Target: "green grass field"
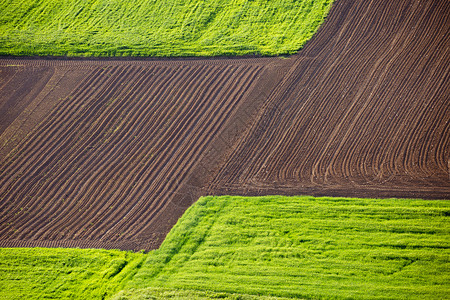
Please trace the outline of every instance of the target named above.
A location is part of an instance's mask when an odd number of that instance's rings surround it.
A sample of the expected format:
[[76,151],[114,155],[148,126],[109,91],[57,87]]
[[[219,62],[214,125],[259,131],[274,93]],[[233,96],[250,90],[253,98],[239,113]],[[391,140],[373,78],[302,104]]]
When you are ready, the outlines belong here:
[[145,263],[118,299],[159,295],[153,290],[141,290],[146,287],[164,289],[168,291],[204,291],[285,297],[337,299],[445,299],[450,295],[450,224],[448,218],[450,211],[450,201],[352,199],[299,197],[224,197],[203,197],[187,211],[170,233],[159,250],[150,253]]
[[134,275],[145,258],[145,254],[113,250],[69,249],[23,248],[0,248],[0,299],[101,299],[109,297],[123,287],[124,283]]
[[102,56],[205,56],[258,54],[264,55],[294,54],[313,34],[329,12],[332,0],[179,0],[127,0],[86,0],[80,1],[46,0],[42,1],[34,0],[26,1],[0,0],[0,55]]
[[295,197],[239,197],[202,197],[183,216],[169,234],[160,248],[147,254],[102,250],[58,249],[0,249],[0,299],[16,299],[26,297],[31,299],[56,298],[102,299],[102,297],[120,299],[277,299],[289,298],[324,299],[447,299],[450,294],[450,201],[433,201],[396,199],[367,199]]

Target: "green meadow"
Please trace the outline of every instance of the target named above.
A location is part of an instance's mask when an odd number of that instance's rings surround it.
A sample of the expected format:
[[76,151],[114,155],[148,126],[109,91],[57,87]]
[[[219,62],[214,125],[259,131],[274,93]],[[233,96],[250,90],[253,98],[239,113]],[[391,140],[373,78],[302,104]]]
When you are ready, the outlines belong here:
[[450,213],[450,201],[355,199],[299,197],[203,197],[188,210],[169,234],[159,250],[150,253],[145,263],[117,299],[132,299],[137,295],[155,295],[152,291],[141,290],[146,287],[170,290],[194,291],[205,291],[313,299],[444,299],[450,295],[450,225],[448,217]]
[[52,298],[109,299],[279,299],[292,298],[317,299],[447,299],[450,294],[450,201],[441,200],[432,201],[400,199],[365,199],[268,196],[264,197],[211,197],[201,197],[180,219],[159,249],[146,254],[106,250],[57,249],[0,249],[0,299],[17,299],[25,297],[32,299]]
[[241,55],[274,55],[291,54],[299,50],[315,32],[326,16],[331,6],[332,0],[179,0],[83,0],[79,1],[49,0],[32,0],[28,1],[0,0],[0,55],[81,56],[150,56],[159,57]]
[[145,254],[114,250],[82,249],[59,249],[37,248],[0,248],[0,299],[102,299],[110,297],[120,289],[122,289],[125,282],[131,279],[145,259]]

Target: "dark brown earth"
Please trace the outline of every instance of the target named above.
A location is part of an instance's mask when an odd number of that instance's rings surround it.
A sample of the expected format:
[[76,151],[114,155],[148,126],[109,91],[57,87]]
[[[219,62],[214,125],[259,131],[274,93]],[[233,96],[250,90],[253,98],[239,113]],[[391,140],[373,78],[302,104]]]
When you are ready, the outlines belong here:
[[450,133],[450,1],[349,1],[337,0],[325,24],[303,50],[289,58],[138,60],[112,60],[0,59],[0,247],[27,246],[139,249],[156,249],[180,216],[199,196],[211,194],[262,195],[268,194],[373,197],[407,197],[431,199],[450,199],[449,147]]

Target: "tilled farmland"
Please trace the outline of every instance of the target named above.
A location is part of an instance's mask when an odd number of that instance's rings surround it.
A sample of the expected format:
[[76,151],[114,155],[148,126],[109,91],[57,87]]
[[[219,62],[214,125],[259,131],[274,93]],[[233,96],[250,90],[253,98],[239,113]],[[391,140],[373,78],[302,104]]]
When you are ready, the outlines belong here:
[[344,1],[336,0],[325,24],[299,54],[286,58],[136,60],[0,58],[0,247],[23,246],[156,249],[181,215],[199,196],[213,194],[256,195],[275,194],[295,195],[299,194],[368,197],[407,197],[431,199],[450,199],[449,149],[450,131],[450,3],[446,1]]

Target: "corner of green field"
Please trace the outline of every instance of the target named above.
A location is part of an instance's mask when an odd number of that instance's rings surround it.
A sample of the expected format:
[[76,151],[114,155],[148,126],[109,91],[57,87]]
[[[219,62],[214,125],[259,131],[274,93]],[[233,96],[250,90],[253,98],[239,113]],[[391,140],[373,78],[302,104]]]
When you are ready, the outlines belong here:
[[141,269],[113,299],[212,299],[216,298],[235,299],[253,299],[257,297],[271,299],[291,298],[362,299],[407,299],[444,298],[450,291],[450,226],[448,221],[450,202],[443,200],[432,201],[412,199],[367,199],[300,196],[296,197],[276,196],[255,197],[210,196],[200,198],[181,218],[158,250],[150,251]]
[[[207,196],[199,198],[197,202],[186,211],[183,216],[172,229],[159,249],[149,252],[147,259],[144,263],[144,267],[134,276],[133,281],[130,282],[130,286],[137,287],[147,284],[153,278],[154,278],[164,270],[170,272],[170,267],[169,262],[177,264],[186,261],[196,250],[204,240],[207,235],[209,230],[214,223],[215,219],[226,204],[229,197],[217,197]],[[176,255],[176,260],[173,260]]]

